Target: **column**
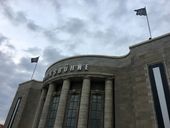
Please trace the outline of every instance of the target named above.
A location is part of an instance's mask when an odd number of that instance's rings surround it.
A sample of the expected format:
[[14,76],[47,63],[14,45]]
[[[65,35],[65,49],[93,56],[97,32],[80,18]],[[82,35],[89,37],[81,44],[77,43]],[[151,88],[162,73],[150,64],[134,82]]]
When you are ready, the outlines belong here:
[[81,100],[79,112],[78,124],[78,128],[87,128],[88,124],[88,108],[89,104],[90,90],[90,79],[88,78],[84,78],[82,88]]
[[49,88],[47,94],[43,108],[40,120],[38,128],[45,128],[46,121],[48,113],[48,111],[50,103],[54,89],[54,84],[49,84]]
[[113,84],[112,79],[106,79],[105,82],[105,102],[104,117],[104,128],[112,128],[113,122]]
[[62,90],[61,91],[59,104],[56,117],[55,121],[54,128],[62,128],[63,123],[64,119],[65,111],[67,100],[68,94],[70,87],[70,81],[67,79],[66,78],[63,82]]
[[40,98],[36,111],[33,124],[32,127],[33,128],[37,128],[40,117],[40,112],[41,114],[43,104],[44,102],[45,96],[47,92],[47,90],[46,89],[42,89],[42,90]]

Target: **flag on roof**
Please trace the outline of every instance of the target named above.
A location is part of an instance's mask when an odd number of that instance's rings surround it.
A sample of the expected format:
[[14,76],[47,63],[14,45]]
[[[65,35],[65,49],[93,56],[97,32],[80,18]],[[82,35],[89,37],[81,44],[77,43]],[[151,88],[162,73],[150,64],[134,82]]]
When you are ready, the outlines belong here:
[[31,63],[37,63],[39,59],[39,57],[34,57],[36,58],[31,58]]
[[146,8],[142,8],[134,10],[136,13],[136,15],[145,16],[147,15]]

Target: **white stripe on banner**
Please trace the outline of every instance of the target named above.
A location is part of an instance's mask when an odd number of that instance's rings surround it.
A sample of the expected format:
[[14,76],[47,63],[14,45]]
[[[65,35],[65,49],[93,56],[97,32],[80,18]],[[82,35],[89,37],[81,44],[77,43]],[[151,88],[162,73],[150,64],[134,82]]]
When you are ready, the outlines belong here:
[[162,80],[159,67],[155,67],[154,69],[153,67],[153,72],[155,80],[157,92],[158,92],[158,96],[161,108],[163,119],[165,127],[166,128],[170,128],[170,122],[168,114],[167,104],[166,103],[164,91],[163,86]]

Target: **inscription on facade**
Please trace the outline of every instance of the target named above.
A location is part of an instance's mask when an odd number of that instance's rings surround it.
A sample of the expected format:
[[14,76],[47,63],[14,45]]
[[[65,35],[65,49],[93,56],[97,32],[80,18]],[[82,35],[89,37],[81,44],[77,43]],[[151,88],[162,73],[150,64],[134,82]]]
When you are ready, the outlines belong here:
[[81,64],[73,65],[65,64],[67,65],[58,68],[50,72],[45,76],[44,80],[46,80],[52,77],[65,73],[73,72],[80,71],[88,71],[88,66],[89,68],[88,64]]

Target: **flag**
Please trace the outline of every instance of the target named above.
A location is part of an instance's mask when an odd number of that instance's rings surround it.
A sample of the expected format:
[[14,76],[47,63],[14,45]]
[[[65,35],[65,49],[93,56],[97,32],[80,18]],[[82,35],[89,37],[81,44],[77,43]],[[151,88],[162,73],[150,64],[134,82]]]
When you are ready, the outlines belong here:
[[31,63],[37,63],[39,59],[39,57],[34,57],[36,58],[31,58]]
[[146,8],[141,8],[133,11],[137,12],[136,13],[136,15],[138,15],[143,16],[141,15],[146,16],[147,15]]

